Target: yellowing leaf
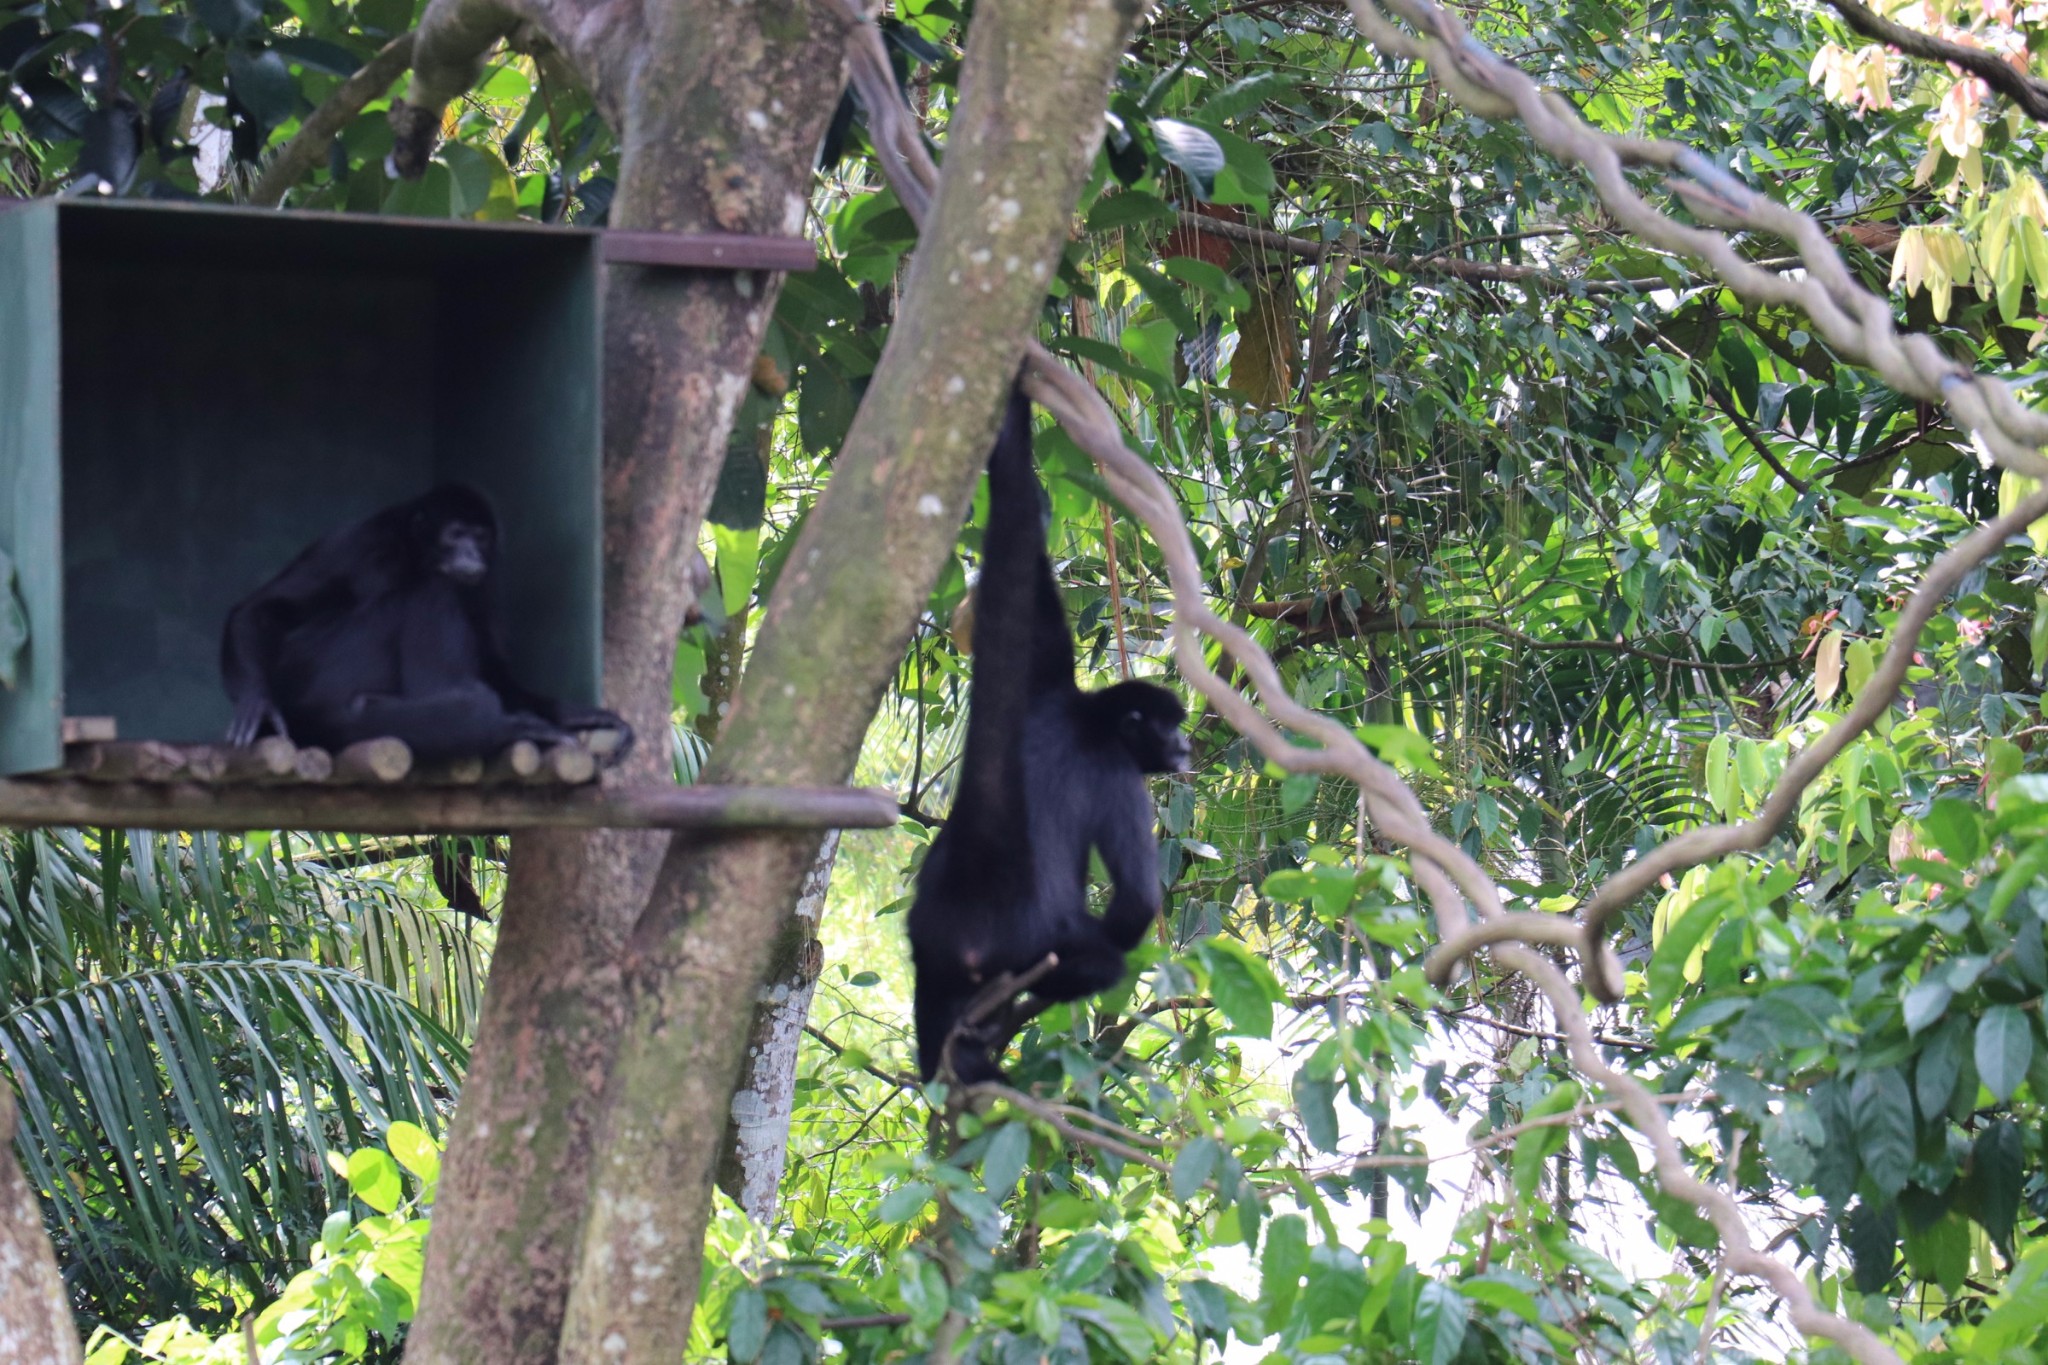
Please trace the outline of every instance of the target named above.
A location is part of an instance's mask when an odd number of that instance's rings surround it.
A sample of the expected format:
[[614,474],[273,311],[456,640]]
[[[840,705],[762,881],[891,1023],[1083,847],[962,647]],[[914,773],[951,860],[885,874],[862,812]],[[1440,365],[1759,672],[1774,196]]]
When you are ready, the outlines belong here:
[[[2039,485],[2036,479],[2008,470],[2001,473],[1999,489],[1999,507],[2001,516],[2008,513],[2033,493]],[[2037,553],[2048,554],[2048,516],[2033,522],[2028,528],[2028,535]]]
[[1829,630],[1822,638],[1816,650],[1814,666],[1814,683],[1816,699],[1823,702],[1831,700],[1839,689],[1843,668],[1844,637],[1841,630]]
[[1230,386],[1257,407],[1276,407],[1286,403],[1292,391],[1293,363],[1298,347],[1295,293],[1290,279],[1283,277],[1261,281],[1252,294],[1250,308],[1239,315],[1240,340],[1231,364]]
[[1845,649],[1845,679],[1852,695],[1859,694],[1876,668],[1876,654],[1869,640],[1857,640]]

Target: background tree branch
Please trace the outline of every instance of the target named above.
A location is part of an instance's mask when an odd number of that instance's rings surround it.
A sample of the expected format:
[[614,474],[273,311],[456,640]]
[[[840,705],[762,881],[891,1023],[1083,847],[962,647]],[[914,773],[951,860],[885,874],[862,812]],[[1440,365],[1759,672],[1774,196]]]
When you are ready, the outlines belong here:
[[384,94],[412,64],[416,34],[409,32],[391,40],[329,95],[325,101],[303,120],[298,131],[272,157],[249,194],[251,204],[273,208],[326,155],[334,138],[372,101]]
[[1993,51],[1964,45],[1915,29],[1879,15],[1858,0],[1826,0],[1854,32],[1883,43],[1910,57],[1950,64],[1984,81],[1995,91],[2014,101],[2023,112],[2037,121],[2048,122],[2048,83],[2016,68]]

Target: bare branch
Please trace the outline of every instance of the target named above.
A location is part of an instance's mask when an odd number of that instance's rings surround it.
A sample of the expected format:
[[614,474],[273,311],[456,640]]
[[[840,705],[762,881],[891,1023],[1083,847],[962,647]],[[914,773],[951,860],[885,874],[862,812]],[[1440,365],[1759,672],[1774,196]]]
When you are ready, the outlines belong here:
[[[1409,274],[1439,274],[1474,282],[1515,284],[1555,292],[1575,291],[1589,295],[1644,293],[1706,283],[1695,276],[1677,280],[1658,277],[1607,279],[1566,275],[1538,266],[1469,260],[1436,253],[1422,258],[1362,249],[1345,253],[1362,262]],[[1343,245],[1340,240],[1320,241],[1184,211],[1177,216],[1182,227],[1311,261],[1320,261]],[[1755,262],[1760,269],[1780,269],[1799,264],[1798,257]]]
[[274,207],[325,156],[332,141],[372,101],[385,93],[412,63],[415,34],[410,31],[390,41],[338,87],[302,123],[298,131],[271,157],[250,194],[250,203],[262,207]]
[[1934,563],[1901,611],[1884,656],[1849,711],[1819,739],[1793,756],[1758,812],[1745,822],[1701,826],[1669,841],[1608,879],[1585,905],[1581,914],[1587,936],[1600,936],[1617,913],[1662,876],[1729,853],[1760,849],[1795,812],[1805,791],[1831,761],[1893,705],[1915,652],[1920,633],[1942,602],[1971,571],[2036,520],[2048,514],[2048,487],[2040,488],[2005,514],[1975,528]]

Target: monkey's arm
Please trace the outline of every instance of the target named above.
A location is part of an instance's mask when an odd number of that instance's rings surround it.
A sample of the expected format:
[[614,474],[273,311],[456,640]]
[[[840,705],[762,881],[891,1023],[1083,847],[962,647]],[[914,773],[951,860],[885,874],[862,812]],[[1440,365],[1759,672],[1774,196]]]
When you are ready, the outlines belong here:
[[279,736],[290,737],[275,701],[274,678],[279,642],[288,631],[325,605],[346,603],[349,587],[334,568],[339,550],[325,540],[300,555],[273,580],[232,608],[224,626],[221,657],[223,683],[235,710],[227,734],[228,743],[242,747],[255,741],[268,725]]
[[954,812],[978,827],[962,834],[992,845],[1007,844],[1023,822],[1024,804],[1019,738],[1038,691],[1036,671],[1042,642],[1037,625],[1041,593],[1052,593],[1038,503],[1038,489],[1030,442],[1030,408],[1020,389],[1014,389],[989,460],[989,505],[984,531],[973,631],[973,674],[960,793]]

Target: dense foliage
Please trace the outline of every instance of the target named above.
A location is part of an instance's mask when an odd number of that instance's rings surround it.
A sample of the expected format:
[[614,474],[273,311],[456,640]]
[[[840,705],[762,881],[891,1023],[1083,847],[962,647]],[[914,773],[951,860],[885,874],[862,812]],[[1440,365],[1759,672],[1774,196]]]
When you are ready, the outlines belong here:
[[[1756,307],[1615,229],[1578,174],[1534,152],[1520,127],[1468,117],[1432,79],[1359,41],[1337,6],[1189,1],[1160,8],[1123,65],[1104,148],[1042,331],[1095,379],[1182,497],[1216,598],[1256,631],[1300,699],[1359,727],[1524,908],[1565,912],[1642,848],[1707,820],[1751,815],[1794,753],[1862,694],[1906,593],[1956,535],[2014,498],[1943,418],[1839,360],[1794,312]],[[971,1114],[911,1081],[898,914],[929,823],[944,814],[973,664],[960,649],[978,531],[968,527],[871,738],[867,768],[919,817],[905,834],[846,840],[835,876],[828,967],[801,1070],[779,1227],[721,1219],[691,1354],[763,1362],[884,1359],[973,1339],[985,1360],[1202,1360],[1216,1347],[1286,1360],[1774,1359],[1808,1349],[1763,1290],[1724,1273],[1711,1227],[1657,1184],[1642,1140],[1575,1076],[1527,985],[1487,968],[1439,994],[1419,969],[1434,934],[1402,862],[1359,817],[1353,791],[1268,769],[1212,712],[1196,715],[1197,771],[1158,787],[1169,916],[1124,990],[1043,1016],[1021,1040],[1013,1095]],[[2029,1360],[2046,1348],[2048,781],[2036,753],[2048,628],[2042,545],[2013,542],[1938,613],[1891,711],[1813,786],[1774,845],[1684,874],[1627,917],[1628,1000],[1601,1016],[1602,1045],[1666,1097],[1692,1168],[1740,1190],[1758,1239],[1909,1356]],[[286,842],[48,837],[12,845],[0,914],[0,1050],[32,1117],[22,1143],[87,1311],[129,1330],[179,1311],[218,1331],[236,1306],[268,1303],[317,1242],[340,1257],[328,1163],[222,1155],[362,1147],[389,1118],[431,1123],[472,1011],[473,951],[416,871],[387,888],[344,860],[286,859]],[[1678,137],[1829,226],[1858,276],[1974,366],[2035,378],[2048,257],[2039,127],[1952,73],[1873,51],[1804,5],[1580,3],[1474,12],[1480,33],[1607,130]],[[407,5],[10,3],[0,60],[12,73],[0,141],[13,188],[237,198],[318,101],[412,19]],[[857,119],[815,198],[820,270],[789,279],[706,534],[721,585],[678,655],[679,745],[714,736],[726,678],[885,344],[911,226],[864,153]],[[602,221],[609,137],[548,55],[505,53],[476,88],[425,182],[385,179],[389,133],[373,102],[292,192],[289,204],[370,212]],[[1057,560],[1089,673],[1165,676],[1162,568],[1067,439],[1041,431]],[[942,136],[965,16],[947,0],[907,0],[889,23],[906,89]],[[2038,41],[2041,7],[1936,15],[1948,30]],[[97,1057],[164,1086],[45,1089]],[[99,1150],[92,1124],[156,1155],[141,1167]],[[1745,255],[1784,266],[1781,243],[1742,239]]]

